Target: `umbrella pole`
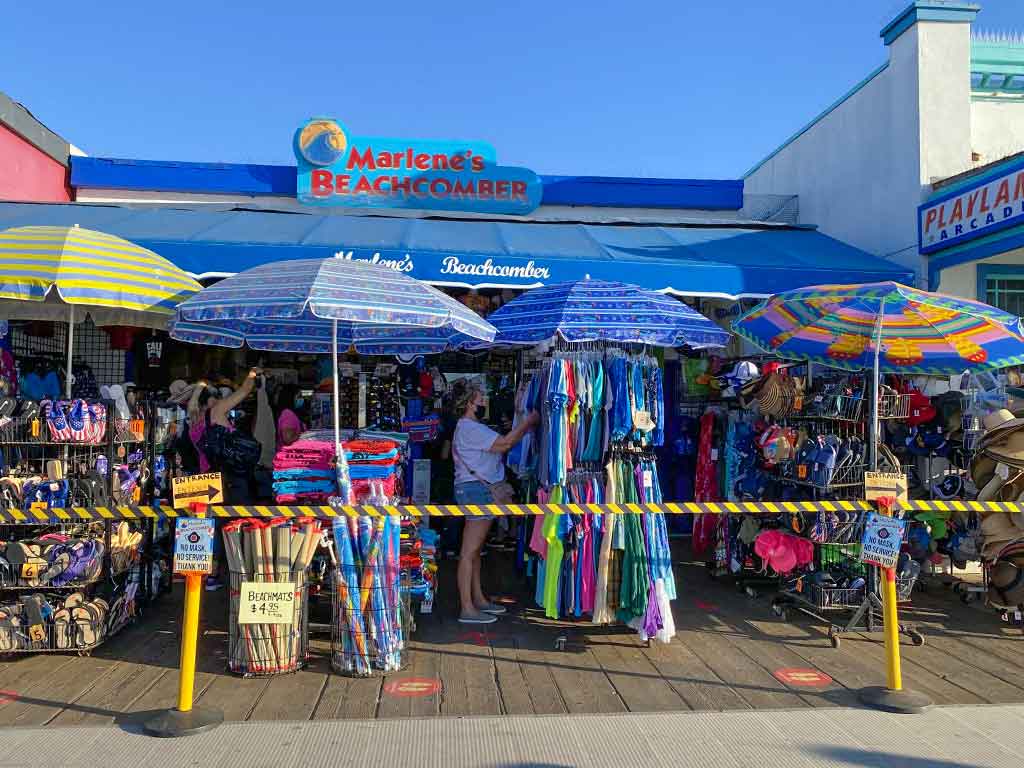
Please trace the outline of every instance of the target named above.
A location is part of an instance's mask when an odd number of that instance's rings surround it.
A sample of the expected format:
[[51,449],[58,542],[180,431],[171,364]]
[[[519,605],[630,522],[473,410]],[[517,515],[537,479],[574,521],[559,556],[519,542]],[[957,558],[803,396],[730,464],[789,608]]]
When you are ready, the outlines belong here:
[[[337,349],[338,339],[338,322],[335,318],[332,322],[332,368],[333,390],[333,418],[336,456],[341,455],[340,426],[340,414],[338,368],[338,353]],[[347,499],[345,503],[349,503]]]
[[879,436],[878,411],[878,401],[880,389],[879,383],[880,373],[880,350],[884,312],[884,301],[881,301],[874,334],[874,354],[873,358],[872,397],[870,433],[870,447],[869,454],[871,471],[877,471],[878,457],[877,444]]
[[74,335],[75,313],[75,308],[73,304],[69,304],[68,330],[67,339],[67,356],[65,376],[65,396],[69,399],[71,398],[72,384],[73,339]]

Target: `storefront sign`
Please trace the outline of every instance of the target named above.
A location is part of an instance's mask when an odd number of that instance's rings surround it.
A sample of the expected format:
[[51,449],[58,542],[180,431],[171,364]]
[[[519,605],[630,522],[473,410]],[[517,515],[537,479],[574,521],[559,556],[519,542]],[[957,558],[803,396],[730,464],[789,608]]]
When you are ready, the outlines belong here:
[[929,253],[978,237],[991,234],[1004,228],[1024,223],[1024,164],[1016,163],[1014,168],[997,177],[929,201],[918,207],[919,251]]
[[294,150],[298,163],[297,197],[304,204],[380,208],[404,208],[512,214],[527,214],[541,204],[542,186],[536,174],[525,168],[498,165],[494,148],[483,142],[384,138],[354,136],[337,120],[330,118],[314,118],[301,125],[294,137]]
[[895,568],[898,560],[903,539],[905,524],[903,520],[874,513],[869,513],[865,526],[862,542],[861,562],[875,565],[885,568]]
[[[475,284],[483,282],[478,278],[498,280],[497,285],[503,285],[505,280],[519,281],[533,285],[551,279],[551,269],[531,259],[521,261],[497,260],[490,257],[459,256],[451,255],[442,258],[439,262],[420,269],[420,275],[428,268],[439,276],[433,282],[466,282],[465,278],[476,278],[468,282]],[[417,267],[413,256],[408,253],[394,253],[377,251],[364,255],[351,250],[341,250],[334,254],[336,258],[374,264],[403,273],[412,273]]]
[[295,582],[242,582],[239,597],[239,624],[290,624],[294,622],[295,596]]
[[212,569],[212,549],[214,530],[214,520],[202,518],[178,518],[176,522],[173,569],[177,573],[210,573]]

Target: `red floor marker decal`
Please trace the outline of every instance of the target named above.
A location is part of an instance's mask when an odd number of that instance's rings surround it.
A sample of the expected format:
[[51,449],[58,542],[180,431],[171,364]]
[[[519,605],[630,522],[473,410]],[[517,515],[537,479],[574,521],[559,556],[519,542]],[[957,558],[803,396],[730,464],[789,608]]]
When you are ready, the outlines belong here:
[[471,631],[460,634],[456,638],[456,640],[471,643],[483,647],[489,646],[490,637],[487,633],[479,631]]
[[14,691],[10,690],[0,690],[0,704],[5,704],[14,701],[16,701],[20,698],[18,693]]
[[804,668],[784,668],[774,671],[774,677],[787,686],[815,688],[826,687],[833,682],[831,677],[817,670]]
[[702,602],[704,601],[697,600],[695,603],[696,608],[708,612],[714,612],[718,610],[718,605]]
[[427,697],[433,695],[441,690],[442,685],[440,680],[435,678],[407,677],[388,681],[383,687],[383,692],[388,695],[399,697]]

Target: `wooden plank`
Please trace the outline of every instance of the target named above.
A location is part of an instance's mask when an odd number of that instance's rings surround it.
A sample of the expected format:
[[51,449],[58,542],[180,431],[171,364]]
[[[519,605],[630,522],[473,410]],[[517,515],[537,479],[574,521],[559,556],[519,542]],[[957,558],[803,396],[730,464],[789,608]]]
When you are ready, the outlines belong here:
[[[541,643],[554,643],[552,638],[545,636],[540,640],[535,632],[532,637],[528,635],[517,637],[514,641],[516,647],[515,658],[523,677],[534,714],[566,714],[569,710],[562,698],[561,692],[553,674],[552,669],[543,653],[535,649],[542,647]],[[526,646],[532,639],[533,645]]]
[[673,711],[688,709],[686,704],[673,687],[664,680],[658,670],[644,654],[638,637],[632,629],[621,627],[621,635],[587,634],[587,646],[628,710],[632,712]]
[[668,644],[655,642],[643,653],[662,677],[677,693],[690,709],[715,711],[749,709],[750,705],[682,643],[677,638]]
[[974,665],[968,661],[961,661],[935,647],[935,643],[943,644],[941,640],[933,637],[928,637],[924,646],[901,648],[901,658],[904,669],[912,670],[916,667],[962,689],[986,702],[996,704],[1010,704],[1024,701],[1024,690],[1001,679]]
[[[424,697],[403,697],[386,694],[382,691],[376,715],[380,718],[432,716],[439,714],[443,691]],[[389,680],[407,677],[420,677],[432,679],[440,679],[440,656],[438,652],[413,640],[409,655],[409,667],[405,670],[388,675],[384,680],[385,685]]]
[[[1024,668],[997,654],[985,643],[976,643],[966,642],[964,637],[937,632],[926,635],[926,645],[935,648],[948,656],[953,663],[959,663],[982,670],[995,677],[1021,690],[1019,701],[1024,701]],[[1020,639],[1008,641],[995,640],[994,643],[1004,643],[1012,649],[1019,648]],[[1018,663],[1024,664],[1024,659]]]
[[441,715],[501,715],[501,699],[495,680],[495,673],[489,645],[480,645],[470,642],[461,642],[453,640],[446,644],[440,654],[440,675],[443,685],[443,696],[441,702]]
[[359,678],[347,677],[333,672],[328,675],[326,684],[312,716],[313,720],[358,718],[356,719],[373,719],[376,715],[383,677]]
[[680,641],[696,655],[721,679],[726,682],[746,701],[754,708],[798,708],[805,706],[800,697],[790,691],[772,675],[730,644],[706,631],[689,629],[683,629],[678,632]]
[[627,711],[626,706],[589,647],[571,638],[566,651],[533,651],[530,656],[547,665],[560,694],[560,698],[569,713],[610,713]]
[[525,674],[517,659],[517,643],[509,637],[491,640],[492,656],[495,672],[495,677],[503,714],[523,715],[536,713]]
[[[106,676],[82,696],[72,702],[50,722],[55,725],[66,726],[89,725],[108,725],[116,721],[118,715],[128,706],[143,694],[162,676],[171,672],[163,663],[174,656],[178,646],[177,638],[170,634],[136,634],[137,639],[143,641],[141,646],[133,648],[134,652],[127,655],[133,660],[120,662],[114,671]],[[114,655],[112,651],[104,647],[107,652]]]
[[307,720],[311,718],[327,681],[327,676],[329,671],[327,659],[322,656],[312,658],[307,668],[292,673],[270,677],[267,685],[247,720],[257,721]]
[[57,716],[68,704],[81,696],[114,670],[118,663],[110,660],[85,657],[74,659],[73,663],[57,665],[29,682],[19,690],[17,699],[4,702],[0,707],[0,726],[19,726],[42,725]]

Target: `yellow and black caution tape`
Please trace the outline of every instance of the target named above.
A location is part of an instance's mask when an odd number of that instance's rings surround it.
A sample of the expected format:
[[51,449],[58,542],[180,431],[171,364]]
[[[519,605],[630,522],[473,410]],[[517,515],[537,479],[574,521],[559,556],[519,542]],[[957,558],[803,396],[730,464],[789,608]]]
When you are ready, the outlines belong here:
[[[660,513],[667,514],[792,514],[804,512],[833,511],[872,511],[876,506],[866,501],[788,501],[784,502],[747,502],[631,504],[565,504],[459,505],[357,506],[209,506],[205,515],[218,518],[254,518],[299,517],[332,518],[342,516],[358,517],[363,516],[375,517],[398,514],[420,517],[426,516],[459,517],[518,516],[597,513],[626,514]],[[120,506],[21,511],[16,509],[0,510],[0,522],[26,524],[52,522],[63,523],[114,520],[129,520],[191,516],[189,512],[168,507]]]
[[982,514],[1005,512],[1013,513],[1024,512],[1024,504],[1013,502],[944,500],[915,500],[904,503],[899,503],[898,507],[905,511],[976,512]]

